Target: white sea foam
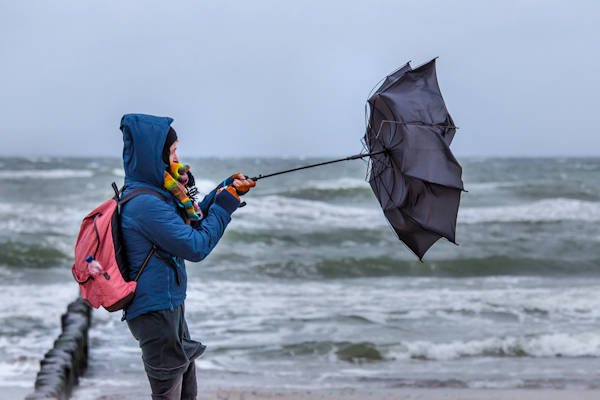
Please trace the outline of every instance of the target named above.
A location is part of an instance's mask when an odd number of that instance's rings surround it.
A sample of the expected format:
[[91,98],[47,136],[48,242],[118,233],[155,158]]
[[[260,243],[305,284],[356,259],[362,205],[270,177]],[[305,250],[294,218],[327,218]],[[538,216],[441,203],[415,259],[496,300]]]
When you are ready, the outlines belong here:
[[13,234],[26,233],[37,233],[41,231],[50,232],[60,234],[69,233],[76,234],[78,226],[85,215],[95,207],[95,205],[78,204],[78,206],[74,207],[68,204],[60,205],[44,205],[43,212],[22,213],[18,211],[26,209],[35,210],[41,207],[36,204],[22,203],[18,205],[4,203],[0,203],[0,230],[12,232]]
[[121,168],[116,168],[112,170],[113,175],[117,176],[118,177],[125,177],[125,173],[123,169]]
[[309,181],[299,188],[302,189],[313,188],[323,190],[353,189],[370,189],[369,183],[362,179],[344,177],[339,179],[327,180],[321,180]]
[[88,178],[94,175],[93,171],[89,170],[52,169],[51,169],[49,170],[31,170],[9,171],[6,170],[0,171],[0,179],[18,181],[25,178],[32,179],[40,179],[44,180],[49,179],[82,178]]
[[[217,185],[217,183],[211,180],[205,179],[200,179],[196,178],[195,180],[195,184],[200,193],[204,194],[204,195],[213,190]],[[203,199],[201,195],[199,200]]]
[[323,191],[323,196],[327,196],[326,192],[329,191],[352,190],[365,190],[370,191],[370,184],[363,179],[346,177],[343,177],[338,179],[320,180],[311,180],[304,182],[300,185],[287,186],[283,187],[261,187],[261,194],[265,195],[296,194],[301,194],[308,191]]
[[15,210],[16,206],[15,204],[4,203],[0,203],[0,213],[4,214],[5,213],[9,213]]
[[507,389],[511,388],[522,387],[525,382],[521,379],[509,379],[505,380],[499,380],[477,381],[472,381],[467,385],[471,388],[480,389]]
[[446,343],[435,343],[427,341],[406,342],[398,349],[391,353],[395,358],[423,358],[433,360],[451,360],[465,357],[486,356],[500,356],[504,355],[513,356],[548,357],[600,357],[600,334],[593,332],[585,332],[587,333],[571,334],[562,333],[531,336],[496,337],[479,340],[461,341],[454,341]]
[[0,392],[2,387],[9,387],[28,388],[33,389],[33,384],[35,379],[35,375],[33,378],[27,369],[20,369],[16,368],[13,364],[9,363],[0,362]]
[[378,226],[385,225],[385,220],[380,211],[375,209],[370,209],[348,206],[330,204],[323,202],[272,195],[259,198],[252,199],[252,212],[245,214],[240,213],[241,218],[235,220],[232,229],[248,229],[252,230],[259,229],[314,229],[355,228],[371,228]]
[[600,222],[600,203],[596,202],[587,201],[563,198],[556,198],[554,199],[547,199],[525,204],[508,206],[480,207],[463,208],[459,210],[459,223],[472,224],[490,222],[538,222],[575,221]]
[[[541,321],[553,321],[560,323],[566,320],[584,323],[594,323],[600,316],[600,288],[596,285],[589,287],[576,287],[562,290],[558,292],[553,288],[535,288],[514,287],[524,285],[520,282],[511,283],[505,279],[502,283],[495,283],[491,277],[484,280],[477,279],[478,286],[487,281],[482,289],[443,289],[418,286],[403,288],[402,307],[393,309],[395,313],[399,313],[399,319],[420,319],[426,317],[460,320],[467,324],[475,320],[482,321],[484,317],[492,324],[496,315],[512,316],[521,323],[534,324]],[[422,280],[424,285],[428,285],[426,280]]]
[[32,284],[24,285],[0,285],[3,305],[0,309],[0,322],[7,333],[13,329],[18,332],[7,337],[0,336],[0,385],[9,384],[16,386],[24,386],[28,381],[30,386],[39,367],[39,360],[51,345],[60,330],[60,316],[68,303],[77,297],[77,288],[71,281],[59,284],[53,284],[47,283],[43,285]]
[[10,318],[14,316],[25,316],[38,319],[49,326],[53,326],[59,321],[58,317],[63,312],[63,308],[78,296],[78,289],[75,283],[67,280],[65,283],[57,284],[53,284],[47,283],[43,285],[10,285],[2,286],[3,300],[3,306],[0,310],[0,318]]
[[482,182],[468,183],[465,188],[467,190],[470,192],[476,193],[493,191],[499,189],[507,188],[516,187],[524,185],[523,182],[497,181],[499,182]]

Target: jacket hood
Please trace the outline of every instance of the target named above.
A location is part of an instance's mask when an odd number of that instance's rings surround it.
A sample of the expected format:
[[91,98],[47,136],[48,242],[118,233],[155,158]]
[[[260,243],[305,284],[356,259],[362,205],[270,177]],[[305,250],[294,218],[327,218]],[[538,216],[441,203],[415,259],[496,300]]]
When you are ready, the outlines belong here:
[[120,127],[123,134],[123,165],[125,173],[125,180],[126,184],[132,181],[141,182],[162,188],[164,181],[164,171],[167,166],[162,159],[162,152],[170,126],[173,121],[173,118],[139,114],[127,114],[122,117]]

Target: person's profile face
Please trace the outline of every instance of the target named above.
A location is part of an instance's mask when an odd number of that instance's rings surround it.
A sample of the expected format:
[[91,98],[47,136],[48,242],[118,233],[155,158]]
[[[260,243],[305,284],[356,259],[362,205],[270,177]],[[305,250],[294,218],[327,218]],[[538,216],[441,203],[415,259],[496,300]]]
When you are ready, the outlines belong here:
[[175,163],[179,163],[179,159],[177,153],[177,148],[179,141],[177,140],[171,145],[170,149],[169,158],[170,163],[177,162]]

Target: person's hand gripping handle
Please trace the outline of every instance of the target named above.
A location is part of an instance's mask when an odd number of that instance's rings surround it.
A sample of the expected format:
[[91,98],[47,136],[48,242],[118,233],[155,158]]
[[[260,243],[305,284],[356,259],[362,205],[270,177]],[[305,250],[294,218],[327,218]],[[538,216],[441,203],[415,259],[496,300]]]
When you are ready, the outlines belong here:
[[234,180],[232,185],[236,189],[237,193],[241,196],[245,194],[252,188],[256,186],[256,182],[245,175],[241,173],[237,173],[231,176]]
[[[256,181],[241,173],[237,173],[232,175],[233,181],[231,185],[222,188],[218,191],[227,190],[232,194],[239,199],[239,196],[245,195],[252,188],[256,186]],[[246,202],[242,201],[238,207],[242,207],[246,205]]]

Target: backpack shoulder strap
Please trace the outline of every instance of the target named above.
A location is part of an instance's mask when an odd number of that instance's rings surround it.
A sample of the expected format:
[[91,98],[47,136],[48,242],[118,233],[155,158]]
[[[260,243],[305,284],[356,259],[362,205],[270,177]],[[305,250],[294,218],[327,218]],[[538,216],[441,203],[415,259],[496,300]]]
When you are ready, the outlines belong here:
[[[130,200],[142,194],[149,194],[154,196],[165,202],[170,201],[163,194],[153,189],[146,187],[138,187],[133,189],[123,197],[119,201],[119,206],[122,206]],[[121,191],[122,192],[123,188]]]
[[[149,194],[154,196],[165,202],[169,202],[169,199],[159,192],[148,187],[138,187],[133,189],[126,195],[122,197],[121,196],[126,187],[124,186],[119,190],[116,184],[113,181],[112,185],[115,195],[114,199],[118,201],[118,213],[120,216],[120,210],[122,206],[130,200],[140,195],[145,194]],[[158,248],[154,243],[144,260],[137,274],[134,279],[134,281],[138,281],[138,280],[145,269],[152,256],[158,251]]]
[[152,247],[141,265],[139,270],[134,279],[135,282],[137,282],[144,271],[150,260],[153,255],[157,253],[158,247],[154,244],[153,243]]

